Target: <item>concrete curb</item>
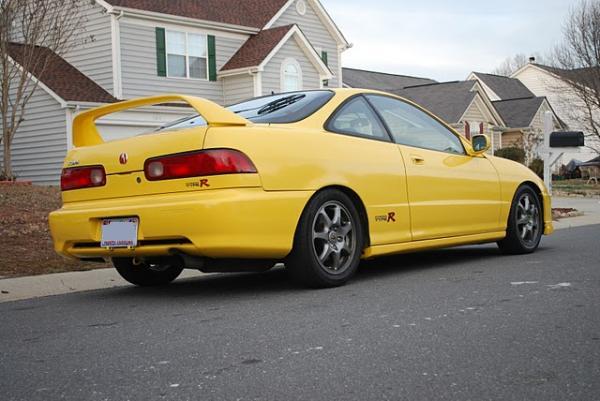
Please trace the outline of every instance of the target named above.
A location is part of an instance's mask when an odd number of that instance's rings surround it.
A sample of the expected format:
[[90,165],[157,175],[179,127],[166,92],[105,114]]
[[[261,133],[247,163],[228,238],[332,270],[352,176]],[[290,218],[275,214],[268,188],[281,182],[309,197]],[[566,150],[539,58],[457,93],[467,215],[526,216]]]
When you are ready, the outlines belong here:
[[[65,294],[84,291],[118,287],[131,285],[120,277],[116,270],[111,268],[87,271],[60,273],[36,276],[0,279],[0,303],[47,296]],[[200,272],[191,270],[186,270],[181,274],[180,278],[198,277],[204,274]]]

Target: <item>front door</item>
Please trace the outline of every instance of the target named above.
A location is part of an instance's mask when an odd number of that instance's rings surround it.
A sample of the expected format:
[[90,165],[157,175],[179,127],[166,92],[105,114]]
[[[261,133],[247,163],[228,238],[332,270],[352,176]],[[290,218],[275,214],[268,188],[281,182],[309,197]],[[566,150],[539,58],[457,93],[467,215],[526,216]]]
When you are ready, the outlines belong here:
[[367,98],[383,119],[397,144],[406,168],[408,197],[410,212],[412,240],[423,240],[499,231],[500,225],[499,219],[501,206],[499,177],[493,165],[484,156],[472,157],[467,154],[457,134],[417,107],[394,98],[380,95],[369,95]]

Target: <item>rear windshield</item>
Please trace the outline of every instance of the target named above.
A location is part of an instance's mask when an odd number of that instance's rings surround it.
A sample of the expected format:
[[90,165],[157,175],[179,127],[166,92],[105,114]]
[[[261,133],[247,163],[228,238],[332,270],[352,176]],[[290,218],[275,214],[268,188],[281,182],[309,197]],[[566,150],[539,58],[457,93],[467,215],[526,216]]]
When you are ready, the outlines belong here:
[[[290,123],[302,120],[313,114],[322,107],[334,96],[334,92],[327,90],[318,90],[314,91],[294,92],[267,96],[253,99],[226,107],[231,111],[255,123]],[[173,122],[160,127],[157,131],[180,129],[206,125],[206,121],[200,115],[194,115]]]

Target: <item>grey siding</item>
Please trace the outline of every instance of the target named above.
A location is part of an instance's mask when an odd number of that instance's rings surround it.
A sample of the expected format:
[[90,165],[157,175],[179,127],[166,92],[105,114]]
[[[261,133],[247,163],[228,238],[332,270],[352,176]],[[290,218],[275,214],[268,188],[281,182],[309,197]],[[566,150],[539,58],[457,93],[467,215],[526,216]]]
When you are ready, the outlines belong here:
[[271,92],[281,93],[281,68],[283,61],[287,58],[294,58],[299,63],[302,70],[303,83],[302,83],[303,89],[318,89],[320,86],[320,80],[319,73],[313,65],[307,58],[305,54],[294,39],[290,38],[273,57],[266,65],[262,75],[263,95],[271,94]]
[[[203,80],[161,77],[157,76],[155,32],[155,28],[127,23],[121,23],[120,27],[121,39],[121,53],[123,97],[128,98],[153,95],[160,93],[169,93],[173,92],[203,97],[220,104],[224,103],[223,85],[221,81],[212,82]],[[227,62],[245,41],[231,38],[216,36],[216,47],[217,71]]]
[[[21,124],[14,138],[12,148],[12,167],[19,180],[29,180],[36,184],[53,185],[58,185],[62,166],[67,150],[66,125],[66,112],[57,101],[42,89],[38,87],[28,104],[25,115],[25,119]],[[0,152],[0,163],[3,158]]]
[[295,2],[291,5],[288,8],[274,24],[273,27],[291,24],[297,24],[313,46],[327,52],[328,56],[328,66],[334,76],[329,82],[329,87],[340,87],[342,86],[338,77],[340,61],[338,58],[337,43],[318,16],[317,15],[310,1],[306,1],[307,9],[305,15],[299,15],[297,11]]
[[250,98],[254,97],[254,77],[248,74],[243,74],[241,75],[231,76],[223,78],[224,102],[227,105],[233,104]]
[[114,94],[112,55],[111,23],[110,16],[104,13],[104,8],[88,1],[86,1],[83,8],[84,18],[84,31],[75,36],[77,41],[69,52],[64,55],[64,59],[70,63],[109,92]]

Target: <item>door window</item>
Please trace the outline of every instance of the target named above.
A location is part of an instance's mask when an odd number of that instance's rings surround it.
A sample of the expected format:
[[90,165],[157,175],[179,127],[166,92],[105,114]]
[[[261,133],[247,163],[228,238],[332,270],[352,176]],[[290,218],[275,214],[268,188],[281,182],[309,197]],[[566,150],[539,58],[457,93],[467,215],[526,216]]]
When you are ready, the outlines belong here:
[[373,106],[378,112],[387,125],[394,140],[399,144],[416,147],[457,154],[465,154],[464,148],[458,137],[442,124],[421,110],[405,102],[389,97],[377,95],[368,95],[367,97]]

